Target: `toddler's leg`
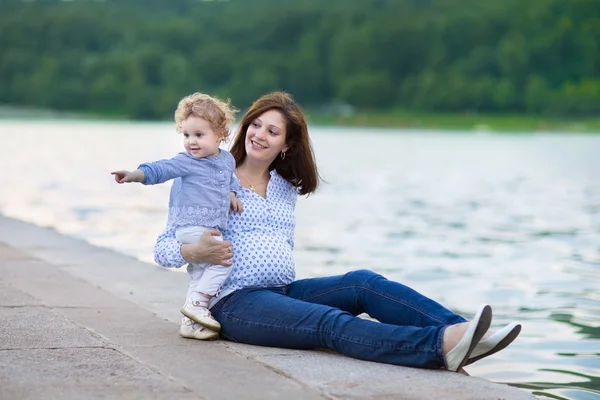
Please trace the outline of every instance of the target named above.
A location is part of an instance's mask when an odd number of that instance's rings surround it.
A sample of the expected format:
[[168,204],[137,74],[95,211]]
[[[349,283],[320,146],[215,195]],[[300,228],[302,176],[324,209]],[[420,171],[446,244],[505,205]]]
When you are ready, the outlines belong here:
[[[190,284],[187,297],[186,302],[181,309],[182,314],[199,324],[217,332],[220,330],[220,324],[212,316],[208,308],[209,301],[213,297],[215,293],[207,293],[204,289],[204,285],[201,283],[205,281],[206,268],[212,266],[209,264],[188,264],[188,273],[190,277]],[[202,235],[206,229],[205,227],[193,226],[176,229],[176,238],[183,243],[189,243],[197,241]],[[220,236],[214,239],[222,240]]]
[[[205,295],[210,299],[215,296],[223,283],[232,271],[232,267],[212,264],[207,264],[201,277],[197,281],[196,286],[194,290]],[[220,236],[214,238],[219,241],[222,241],[222,237]]]
[[[203,340],[210,340],[217,339],[219,336],[218,332],[209,329],[201,325],[184,315],[182,318],[179,333],[181,337],[185,338]],[[189,264],[187,269],[190,280],[185,306],[190,302],[196,286],[200,278],[202,277],[204,270],[203,268],[194,266],[193,264]]]
[[[206,290],[206,286],[204,282],[207,282],[206,275],[215,275],[208,273],[213,266],[209,264],[194,264],[187,268],[190,273],[190,290],[188,292],[188,297],[185,304],[181,310],[181,313],[199,324],[204,326],[217,332],[221,329],[218,321],[213,318],[208,308],[210,299],[216,294],[216,290],[209,292]],[[210,278],[211,286],[214,286],[214,279]]]

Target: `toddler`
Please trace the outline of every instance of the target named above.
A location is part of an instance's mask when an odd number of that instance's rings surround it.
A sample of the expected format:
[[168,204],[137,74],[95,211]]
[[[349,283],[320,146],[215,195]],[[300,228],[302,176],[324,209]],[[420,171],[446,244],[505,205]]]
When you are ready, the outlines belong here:
[[[219,148],[221,142],[227,140],[236,110],[227,103],[206,94],[195,93],[184,98],[179,102],[175,115],[177,130],[182,134],[185,151],[168,160],[161,160],[142,164],[134,171],[116,171],[111,173],[119,184],[131,182],[137,182],[147,185],[159,184],[174,179],[170,194],[169,207],[170,221],[174,221],[177,240],[183,243],[191,243],[197,241],[206,229],[217,229],[221,231],[226,227],[229,209],[235,212],[242,212],[242,204],[235,194],[241,187],[238,180],[234,175],[235,161],[231,153]],[[188,264],[188,272],[191,282],[190,294],[181,310],[182,314],[199,324],[215,332],[220,331],[220,324],[212,316],[208,308],[209,300],[216,295],[221,285],[231,272],[232,267],[206,264]],[[183,337],[197,337],[190,321],[189,332],[180,332]],[[222,236],[213,236],[218,240],[222,240]],[[213,335],[208,331],[208,338]]]

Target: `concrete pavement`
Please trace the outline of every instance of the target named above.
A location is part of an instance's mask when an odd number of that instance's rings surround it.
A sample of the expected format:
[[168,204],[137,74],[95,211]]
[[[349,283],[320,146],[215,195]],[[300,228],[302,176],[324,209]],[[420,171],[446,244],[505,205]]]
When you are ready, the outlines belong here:
[[187,275],[158,267],[18,220],[0,216],[0,399],[239,399],[428,399],[443,398],[465,400],[536,399],[529,393],[509,386],[450,372],[413,369],[360,361],[323,351],[298,351],[242,345],[223,341],[205,342],[183,339],[178,336],[179,308],[187,286]]

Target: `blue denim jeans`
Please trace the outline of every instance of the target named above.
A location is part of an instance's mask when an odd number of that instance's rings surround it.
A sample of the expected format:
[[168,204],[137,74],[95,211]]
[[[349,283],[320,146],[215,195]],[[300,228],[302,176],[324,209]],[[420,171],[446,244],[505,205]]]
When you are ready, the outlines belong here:
[[[212,307],[211,312],[221,325],[221,336],[227,340],[256,345],[298,349],[329,349],[357,359],[414,367],[431,368],[445,367],[442,349],[442,337],[446,326],[466,321],[465,319],[405,285],[388,280],[382,276],[367,270],[358,270],[339,276],[298,280],[284,287],[272,288],[244,288],[228,295]],[[365,313],[381,322],[369,321],[355,316]]]

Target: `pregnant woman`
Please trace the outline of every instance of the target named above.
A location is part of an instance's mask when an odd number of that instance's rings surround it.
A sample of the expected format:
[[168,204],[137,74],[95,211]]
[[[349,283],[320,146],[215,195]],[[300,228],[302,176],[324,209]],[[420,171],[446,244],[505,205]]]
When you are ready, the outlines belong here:
[[[456,371],[465,365],[501,350],[516,338],[521,328],[519,324],[512,323],[494,334],[487,333],[493,315],[489,305],[481,305],[471,322],[408,287],[368,270],[351,271],[344,275],[296,280],[293,256],[295,220],[294,213],[297,196],[314,193],[320,181],[305,119],[299,107],[287,93],[275,92],[258,98],[243,117],[231,148],[236,164],[235,173],[243,187],[238,196],[243,204],[244,212],[230,215],[223,242],[216,241],[210,236],[218,233],[207,231],[198,242],[183,244],[177,241],[172,224],[160,235],[155,247],[155,261],[165,267],[180,267],[189,263],[232,265],[233,270],[210,305],[212,314],[221,325],[221,336],[227,340],[257,345],[298,349],[330,349],[354,358],[411,367],[440,368]],[[202,328],[183,318],[181,330],[182,336],[202,338]],[[380,322],[376,322],[356,317],[364,312]]]

